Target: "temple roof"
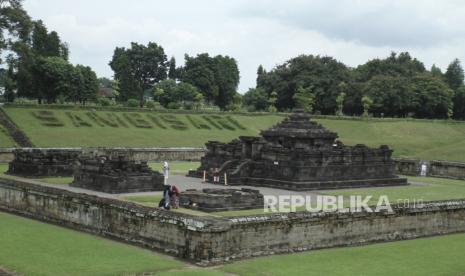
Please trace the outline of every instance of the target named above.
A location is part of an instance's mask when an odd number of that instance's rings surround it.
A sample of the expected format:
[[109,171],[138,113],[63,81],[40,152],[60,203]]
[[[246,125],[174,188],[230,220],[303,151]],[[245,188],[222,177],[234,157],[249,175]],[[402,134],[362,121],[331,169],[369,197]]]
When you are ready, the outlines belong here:
[[288,117],[281,122],[267,130],[261,131],[261,135],[266,139],[268,137],[298,138],[309,139],[335,139],[338,137],[337,133],[331,131],[325,128],[321,125],[313,121],[309,121],[311,117],[309,113],[304,112],[301,110],[297,110]]

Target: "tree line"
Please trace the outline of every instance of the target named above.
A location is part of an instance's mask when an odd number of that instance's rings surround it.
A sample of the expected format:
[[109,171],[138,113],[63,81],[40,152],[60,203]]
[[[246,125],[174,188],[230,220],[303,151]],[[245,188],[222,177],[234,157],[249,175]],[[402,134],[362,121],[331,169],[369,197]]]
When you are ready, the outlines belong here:
[[23,97],[36,100],[40,103],[44,102],[49,103],[62,102],[66,101],[84,104],[97,98],[99,84],[95,73],[90,67],[81,65],[73,65],[68,61],[69,53],[68,45],[61,40],[57,32],[48,30],[41,20],[33,21],[22,7],[22,0],[0,0],[0,55],[4,50],[6,59],[0,61],[6,65],[0,72],[0,82],[3,89],[3,96],[8,101],[13,101],[15,97]]
[[381,117],[451,118],[460,119],[465,119],[465,98],[464,71],[458,59],[453,60],[444,73],[434,64],[428,71],[422,62],[413,57],[408,52],[394,53],[383,59],[373,59],[355,68],[351,68],[331,57],[324,56],[302,55],[291,59],[267,72],[262,66],[258,67],[257,74],[256,87],[248,90],[243,97],[243,105],[250,110],[276,110],[283,111],[290,110],[297,106],[303,107],[309,111],[321,114],[371,115]]
[[113,57],[109,64],[114,72],[114,76],[118,89],[118,100],[123,101],[136,98],[142,107],[147,96],[152,97],[163,106],[169,108],[191,108],[203,102],[217,106],[223,110],[232,109],[232,105],[239,96],[237,89],[239,82],[239,72],[236,60],[228,56],[219,55],[214,56],[204,53],[194,56],[184,55],[184,66],[176,67],[176,58],[172,57],[168,60],[163,47],[153,42],[144,45],[132,42],[130,48],[118,47],[114,50]]
[[35,99],[40,103],[71,102],[85,104],[90,101],[97,101],[99,88],[111,88],[116,101],[132,106],[153,106],[156,102],[166,108],[176,109],[180,108],[189,109],[205,106],[215,106],[223,110],[275,111],[289,111],[298,106],[316,114],[357,115],[387,117],[444,118],[465,119],[465,98],[464,71],[458,59],[453,60],[444,73],[434,65],[428,70],[424,64],[406,52],[392,53],[386,58],[376,58],[354,68],[348,66],[332,57],[327,56],[299,55],[267,71],[260,65],[257,70],[256,86],[242,95],[237,92],[240,76],[237,61],[232,57],[224,55],[210,56],[207,52],[194,56],[184,55],[184,65],[178,67],[174,56],[169,59],[162,46],[152,41],[146,45],[132,42],[129,47],[116,47],[109,65],[114,73],[114,79],[98,78],[90,67],[72,64],[68,61],[69,49],[55,31],[49,31],[42,21],[31,19],[21,6],[22,0],[0,0],[0,57],[5,57],[0,63],[4,65],[0,72],[0,92],[7,101],[13,101],[16,96]]

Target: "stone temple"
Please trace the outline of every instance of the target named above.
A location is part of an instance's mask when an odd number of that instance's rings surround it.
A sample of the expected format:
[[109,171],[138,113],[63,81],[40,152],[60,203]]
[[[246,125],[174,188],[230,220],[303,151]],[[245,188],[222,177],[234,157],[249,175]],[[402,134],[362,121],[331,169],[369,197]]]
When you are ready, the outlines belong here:
[[213,174],[219,174],[221,184],[236,185],[264,186],[292,190],[309,190],[366,187],[400,185],[408,185],[407,180],[395,176],[395,164],[391,157],[392,151],[388,146],[383,145],[378,148],[370,148],[364,145],[346,146],[336,140],[339,135],[310,120],[310,115],[301,111],[296,111],[280,123],[267,130],[262,131],[259,137],[242,136],[228,143],[210,141],[206,144],[207,152],[201,161],[201,165],[197,170],[188,172],[190,176],[202,177],[205,171],[208,181],[213,181]]
[[74,180],[69,186],[72,186],[109,193],[130,193],[135,192],[158,191],[163,190],[164,177],[161,173],[151,170],[147,163],[148,162],[131,160],[124,156],[120,156],[117,158],[112,158],[101,156],[96,157],[81,157],[79,165],[75,167]]

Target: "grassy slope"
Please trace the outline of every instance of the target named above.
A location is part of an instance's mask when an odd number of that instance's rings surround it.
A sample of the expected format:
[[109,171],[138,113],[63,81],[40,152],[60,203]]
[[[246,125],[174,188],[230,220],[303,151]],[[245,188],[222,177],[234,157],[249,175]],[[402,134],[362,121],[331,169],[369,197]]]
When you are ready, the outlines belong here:
[[0,148],[3,147],[14,147],[15,145],[15,144],[11,138],[7,133],[5,129],[0,125]]
[[[70,119],[65,115],[65,111],[61,110],[53,110],[56,117],[64,123],[66,127],[46,127],[41,125],[40,121],[31,115],[31,109],[15,108],[5,108],[8,114],[23,130],[32,140],[37,146],[48,147],[112,146],[153,147],[196,147],[203,146],[206,141],[210,140],[229,141],[241,135],[255,135],[262,129],[270,126],[282,119],[282,117],[273,115],[256,117],[248,116],[234,116],[242,125],[246,126],[247,130],[237,130],[195,129],[187,120],[186,115],[174,115],[189,126],[189,130],[162,129],[155,126],[149,129],[137,128],[133,126],[116,128],[108,127],[101,127],[94,125],[91,127],[74,127]],[[73,111],[74,114],[78,114],[88,122],[93,123],[83,114],[88,111]],[[198,120],[201,119],[199,115],[189,115]],[[104,115],[109,112],[99,111],[98,114]],[[160,114],[152,113],[153,115],[157,116]]]
[[73,276],[138,275],[183,275],[187,276],[202,275],[214,276],[219,275],[255,275],[402,275],[461,275],[465,270],[465,264],[462,257],[465,246],[465,234],[454,235],[397,242],[370,245],[361,247],[330,249],[252,259],[213,268],[196,268],[173,260],[169,257],[150,252],[146,250],[63,228],[3,213],[0,213],[0,263],[7,268],[28,275],[52,276],[61,275]]
[[[71,111],[94,125],[90,127],[74,127],[64,110],[53,110],[56,117],[64,123],[66,127],[46,127],[41,125],[39,120],[32,116],[31,111],[37,109],[13,108],[6,108],[7,113],[25,132],[37,146],[51,147],[60,146],[122,146],[145,147],[174,147],[191,146],[196,147],[203,146],[206,141],[211,140],[228,141],[242,135],[257,135],[260,129],[265,129],[282,120],[282,116],[272,115],[257,116],[231,115],[248,129],[244,130],[236,129],[235,130],[195,129],[183,113],[174,115],[189,126],[188,130],[162,129],[152,124],[153,128],[149,129],[137,128],[133,126],[114,128],[106,126],[99,127],[84,115],[85,111]],[[340,139],[346,144],[351,145],[362,143],[376,147],[383,144],[389,145],[395,150],[394,155],[400,157],[414,157],[428,160],[439,159],[455,161],[465,161],[465,123],[450,123],[443,121],[407,121],[403,120],[389,121],[318,119],[324,126],[339,133]],[[204,121],[200,115],[189,115],[195,119]],[[105,115],[110,112],[99,111],[98,114]],[[157,113],[150,113],[156,116],[161,115]],[[147,113],[139,113],[146,117]]]

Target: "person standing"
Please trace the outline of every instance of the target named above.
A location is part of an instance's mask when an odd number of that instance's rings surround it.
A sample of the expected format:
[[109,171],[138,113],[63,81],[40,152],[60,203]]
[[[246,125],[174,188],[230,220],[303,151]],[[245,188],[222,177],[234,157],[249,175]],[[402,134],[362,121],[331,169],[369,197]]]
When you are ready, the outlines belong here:
[[167,185],[167,182],[169,174],[169,165],[167,161],[164,161],[163,164],[163,170],[164,180],[164,184]]

